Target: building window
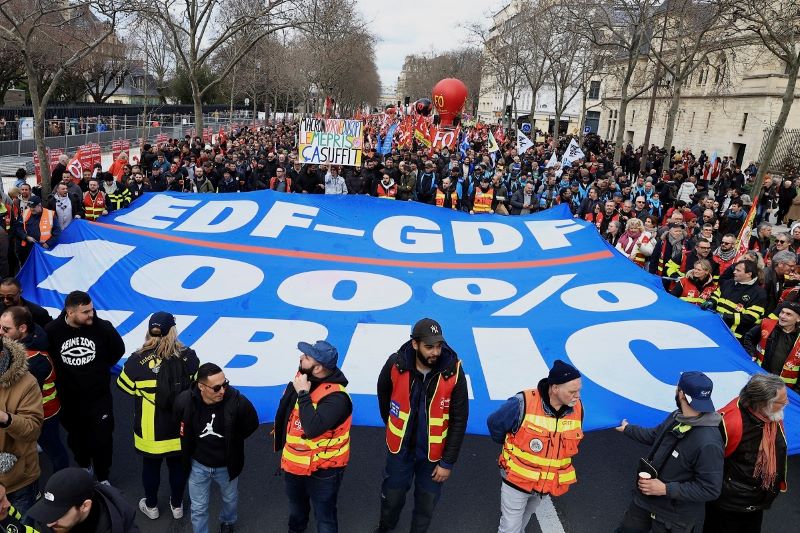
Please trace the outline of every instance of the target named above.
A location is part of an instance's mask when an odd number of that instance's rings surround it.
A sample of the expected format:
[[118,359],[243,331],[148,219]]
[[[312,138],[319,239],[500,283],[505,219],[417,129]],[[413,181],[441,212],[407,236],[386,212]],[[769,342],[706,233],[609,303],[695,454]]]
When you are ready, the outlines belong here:
[[690,124],[689,129],[689,131],[692,131],[694,124],[695,116],[695,112],[693,112],[692,115]]
[[632,110],[631,121],[632,124],[635,121],[636,109]]
[[745,113],[744,112],[740,130],[744,131],[746,127],[748,117],[748,113]]
[[705,127],[705,131],[708,131],[709,126],[711,117],[711,112],[708,112]]
[[601,83],[600,81],[592,80],[590,83],[590,87],[589,92],[588,99],[595,100],[600,99],[600,87]]

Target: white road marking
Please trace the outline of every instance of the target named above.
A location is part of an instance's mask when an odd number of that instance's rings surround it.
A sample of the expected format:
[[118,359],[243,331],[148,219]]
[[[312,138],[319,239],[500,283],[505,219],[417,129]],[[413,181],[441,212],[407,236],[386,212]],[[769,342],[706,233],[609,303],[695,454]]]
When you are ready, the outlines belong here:
[[536,516],[542,533],[566,533],[557,514],[554,504],[549,496],[545,496],[542,500],[536,511]]

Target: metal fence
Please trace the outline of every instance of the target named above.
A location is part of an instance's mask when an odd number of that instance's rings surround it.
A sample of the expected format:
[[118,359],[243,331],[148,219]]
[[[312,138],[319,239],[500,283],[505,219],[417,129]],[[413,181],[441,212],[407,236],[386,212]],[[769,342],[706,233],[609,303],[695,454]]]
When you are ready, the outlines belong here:
[[[780,137],[773,158],[766,171],[776,173],[782,173],[789,167],[796,167],[800,166],[800,129],[785,129]],[[773,128],[764,129],[764,133],[759,157],[759,161],[763,161],[768,140]]]

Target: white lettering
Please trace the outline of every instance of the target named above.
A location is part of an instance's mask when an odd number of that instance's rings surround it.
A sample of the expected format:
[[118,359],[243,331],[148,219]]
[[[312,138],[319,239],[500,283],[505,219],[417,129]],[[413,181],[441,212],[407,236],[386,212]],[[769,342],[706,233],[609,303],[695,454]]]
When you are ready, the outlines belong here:
[[[373,239],[376,244],[384,249],[396,252],[421,254],[442,253],[444,249],[439,225],[429,219],[413,216],[393,216],[382,220],[376,224],[373,230]],[[417,230],[428,230],[432,232],[409,231],[404,235],[405,230],[410,228]]]
[[349,393],[375,395],[377,378],[383,366],[390,355],[395,350],[409,340],[411,329],[411,325],[379,324],[370,324],[358,323],[352,337],[343,362],[340,367],[349,381],[347,388]]
[[528,312],[556,293],[577,274],[563,274],[552,276],[520,298],[492,314],[492,316],[521,316]]
[[[241,228],[255,217],[259,208],[257,203],[249,200],[228,200],[224,201],[210,201],[199,208],[186,220],[173,230],[197,233],[224,233]],[[216,220],[224,213],[225,217],[220,220]]]
[[453,278],[438,281],[433,284],[432,289],[439,296],[453,300],[462,301],[498,301],[507,299],[516,295],[517,291],[514,285],[508,282],[501,280],[489,278]]
[[547,376],[549,369],[528,328],[473,328],[473,334],[490,400],[504,400],[525,389],[535,387],[540,378]]
[[527,221],[525,224],[539,245],[543,250],[547,250],[568,247],[571,245],[568,239],[564,235],[578,231],[585,227],[571,219],[565,220],[561,220]]
[[63,294],[78,290],[86,292],[114,265],[120,260],[135,249],[135,247],[102,240],[89,240],[77,242],[60,244],[52,250],[45,253],[53,257],[64,258],[70,258],[67,262],[57,268],[36,286],[42,289],[55,290]]
[[251,233],[252,236],[258,236],[276,238],[280,235],[284,228],[288,227],[309,228],[312,222],[312,218],[299,217],[295,215],[304,215],[308,217],[314,217],[318,214],[319,208],[280,201],[276,201],[269,210],[266,215]]
[[[142,295],[162,300],[186,302],[211,302],[233,298],[249,293],[261,284],[265,275],[259,268],[244,262],[229,259],[191,255],[182,255],[163,258],[146,265],[135,272],[130,279],[131,287]],[[197,287],[183,287],[187,280],[200,269],[211,269],[211,273]]]
[[[473,222],[451,221],[456,254],[494,254],[510,252],[520,247],[523,242],[523,236],[513,227],[503,223],[481,221]],[[484,234],[491,238],[490,242],[484,242]]]
[[[624,311],[646,307],[656,302],[658,298],[657,294],[645,286],[624,282],[608,282],[581,286],[570,289],[561,294],[561,300],[567,305],[575,309],[593,312],[601,312]],[[616,301],[603,296],[606,295]]]
[[[330,311],[347,311],[354,312],[384,310],[400,306],[409,301],[413,293],[411,287],[401,280],[387,276],[373,273],[337,270],[320,270],[299,273],[284,280],[280,285],[277,292],[279,298],[286,303],[307,309]],[[344,298],[339,298],[334,294],[338,286],[345,290],[352,288]]]
[[[157,229],[166,229],[189,208],[196,206],[201,203],[199,200],[187,200],[176,198],[166,195],[157,194],[152,196],[145,204],[141,205],[126,213],[117,217],[115,221],[130,225],[146,228]],[[162,220],[156,217],[166,218],[170,220]]]

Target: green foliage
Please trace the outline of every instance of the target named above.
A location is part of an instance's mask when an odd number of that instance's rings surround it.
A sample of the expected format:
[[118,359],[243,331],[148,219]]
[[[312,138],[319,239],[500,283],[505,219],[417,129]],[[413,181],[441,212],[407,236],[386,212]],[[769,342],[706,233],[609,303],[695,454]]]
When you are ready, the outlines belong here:
[[[174,79],[172,81],[171,94],[182,104],[192,104],[193,100],[191,84],[189,77],[185,69],[178,67],[176,70]],[[206,91],[203,95],[202,104],[214,104],[225,103],[225,97],[220,93],[219,86],[214,86]],[[213,78],[213,73],[209,67],[203,67],[197,71],[197,78],[198,84],[201,89],[209,84]]]

